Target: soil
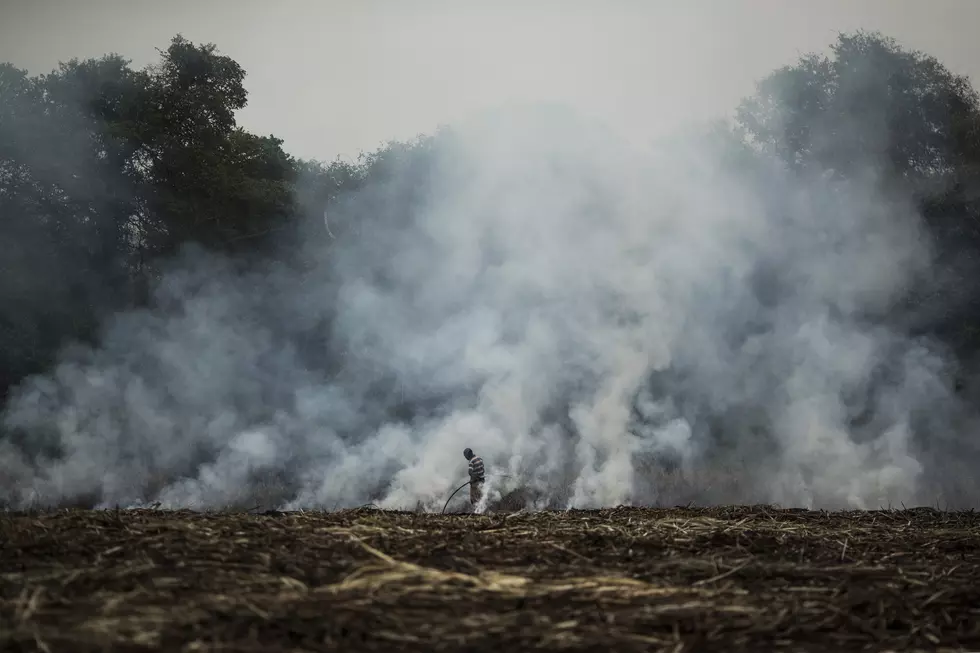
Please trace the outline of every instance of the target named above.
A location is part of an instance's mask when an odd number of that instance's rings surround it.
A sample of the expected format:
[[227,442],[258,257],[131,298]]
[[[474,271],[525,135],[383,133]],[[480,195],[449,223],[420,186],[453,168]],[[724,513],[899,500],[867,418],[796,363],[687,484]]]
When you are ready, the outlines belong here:
[[0,514],[0,651],[112,651],[486,651],[558,650],[631,651],[803,651],[980,650],[980,513],[925,510],[836,513],[749,508],[652,509],[451,515],[385,512],[368,508],[328,513],[202,513],[153,510]]

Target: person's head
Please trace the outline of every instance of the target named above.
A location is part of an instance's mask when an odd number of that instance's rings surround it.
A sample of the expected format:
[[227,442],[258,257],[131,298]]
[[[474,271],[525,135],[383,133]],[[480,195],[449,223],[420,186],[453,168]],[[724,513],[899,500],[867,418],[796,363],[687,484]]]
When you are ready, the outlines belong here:
[[466,448],[463,453],[465,460],[469,460],[473,458],[474,454],[471,448]]

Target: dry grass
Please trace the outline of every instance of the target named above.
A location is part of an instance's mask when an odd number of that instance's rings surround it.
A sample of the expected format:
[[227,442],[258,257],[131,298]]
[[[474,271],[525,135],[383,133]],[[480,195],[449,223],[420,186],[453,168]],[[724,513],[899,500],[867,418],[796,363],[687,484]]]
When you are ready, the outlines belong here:
[[926,509],[856,513],[824,513],[757,508],[639,509],[447,516],[360,510],[331,513],[246,514],[149,511],[73,511],[0,517],[0,621],[0,649],[7,651],[306,651],[321,650],[432,651],[501,649],[723,651],[980,650],[980,516],[974,513],[947,513]]

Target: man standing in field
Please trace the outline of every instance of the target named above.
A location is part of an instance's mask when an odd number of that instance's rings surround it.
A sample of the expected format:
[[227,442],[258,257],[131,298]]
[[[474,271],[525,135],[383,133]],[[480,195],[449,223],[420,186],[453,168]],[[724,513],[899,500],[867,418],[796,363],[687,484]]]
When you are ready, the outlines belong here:
[[463,453],[468,463],[468,470],[470,478],[470,497],[471,505],[475,507],[479,502],[482,497],[482,490],[485,479],[485,469],[483,461],[479,456],[475,456],[471,448],[466,448]]

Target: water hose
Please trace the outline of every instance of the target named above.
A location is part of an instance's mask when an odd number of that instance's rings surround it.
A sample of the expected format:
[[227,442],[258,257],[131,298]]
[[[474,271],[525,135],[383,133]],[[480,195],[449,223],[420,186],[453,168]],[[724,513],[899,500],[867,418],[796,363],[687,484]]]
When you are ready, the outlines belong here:
[[446,502],[442,511],[442,514],[445,514],[445,511],[449,504],[452,499],[455,495],[457,493],[465,487],[471,484],[472,481],[468,481],[457,488],[449,497]]
[[[471,484],[472,481],[468,481],[457,488],[449,497],[446,502],[442,511],[442,514],[445,514],[445,511],[454,496],[461,490],[467,486]],[[500,478],[512,478],[512,476],[500,474],[501,475],[493,475]]]

